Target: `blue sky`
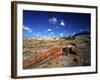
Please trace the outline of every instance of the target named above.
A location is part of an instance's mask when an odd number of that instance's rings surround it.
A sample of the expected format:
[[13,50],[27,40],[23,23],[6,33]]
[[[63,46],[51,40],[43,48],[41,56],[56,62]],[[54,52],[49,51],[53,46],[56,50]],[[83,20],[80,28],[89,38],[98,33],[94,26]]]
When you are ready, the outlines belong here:
[[69,36],[81,31],[86,31],[90,32],[90,26],[91,26],[90,24],[91,16],[90,14],[82,13],[77,13],[61,12],[56,12],[40,11],[35,11],[27,10],[23,10],[23,36],[26,37],[39,38],[39,37],[43,38],[46,37],[44,38],[51,37],[58,37]]

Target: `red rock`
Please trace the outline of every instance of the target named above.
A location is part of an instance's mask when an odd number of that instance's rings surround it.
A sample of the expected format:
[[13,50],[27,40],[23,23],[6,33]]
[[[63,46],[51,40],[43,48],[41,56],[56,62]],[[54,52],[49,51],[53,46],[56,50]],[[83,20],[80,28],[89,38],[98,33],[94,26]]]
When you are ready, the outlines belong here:
[[47,51],[43,51],[36,54],[32,59],[28,59],[24,60],[24,65],[27,66],[27,67],[39,62],[49,57],[55,57],[59,56],[63,54],[63,52],[62,48],[53,48]]

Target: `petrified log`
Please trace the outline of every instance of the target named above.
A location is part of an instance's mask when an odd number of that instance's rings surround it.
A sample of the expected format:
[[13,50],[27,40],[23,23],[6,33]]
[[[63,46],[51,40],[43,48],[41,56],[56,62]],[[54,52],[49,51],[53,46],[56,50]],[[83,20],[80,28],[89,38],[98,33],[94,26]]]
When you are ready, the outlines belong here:
[[27,67],[28,67],[37,63],[49,57],[55,57],[59,56],[63,54],[63,52],[62,48],[52,48],[52,49],[45,51],[40,52],[36,54],[33,58],[24,60],[24,66]]

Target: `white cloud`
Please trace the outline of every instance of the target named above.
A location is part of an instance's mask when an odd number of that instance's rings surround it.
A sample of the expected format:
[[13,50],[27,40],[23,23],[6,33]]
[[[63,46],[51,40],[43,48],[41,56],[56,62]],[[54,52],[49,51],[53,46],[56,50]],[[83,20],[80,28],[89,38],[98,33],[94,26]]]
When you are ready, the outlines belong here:
[[33,33],[34,36],[39,37],[43,34],[40,32],[36,32],[38,33]]
[[54,32],[51,32],[51,34],[54,34]]
[[49,23],[53,24],[57,24],[57,18],[55,17],[53,17],[48,20],[49,22]]
[[60,23],[61,26],[65,26],[65,23],[62,19]]
[[53,30],[49,28],[47,31],[51,31]]
[[65,33],[60,33],[61,38],[64,34]]
[[26,31],[32,32],[32,29],[28,27],[23,25],[23,30]]

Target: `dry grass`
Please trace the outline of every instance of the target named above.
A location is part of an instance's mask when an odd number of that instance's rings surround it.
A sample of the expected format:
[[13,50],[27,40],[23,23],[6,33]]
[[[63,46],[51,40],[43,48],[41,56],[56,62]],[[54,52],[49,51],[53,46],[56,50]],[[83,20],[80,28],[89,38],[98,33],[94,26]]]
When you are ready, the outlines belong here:
[[42,61],[41,62],[36,64],[37,65],[33,65],[27,68],[27,69],[34,68],[46,68],[59,67],[63,67],[78,66],[89,66],[91,63],[90,58],[91,60],[90,44],[90,40],[86,41],[77,39],[73,40],[67,40],[63,39],[55,40],[37,40],[34,39],[30,40],[24,40],[24,44],[23,49],[24,50],[23,53],[24,56],[23,57],[24,60],[29,59],[31,59],[33,56],[42,51],[46,51],[56,47],[60,47],[61,48],[65,47],[67,43],[71,43],[76,44],[78,49],[79,49],[79,55],[75,56],[71,55],[67,55],[66,57],[66,55],[62,55],[57,57],[52,58],[48,57],[46,60]]

